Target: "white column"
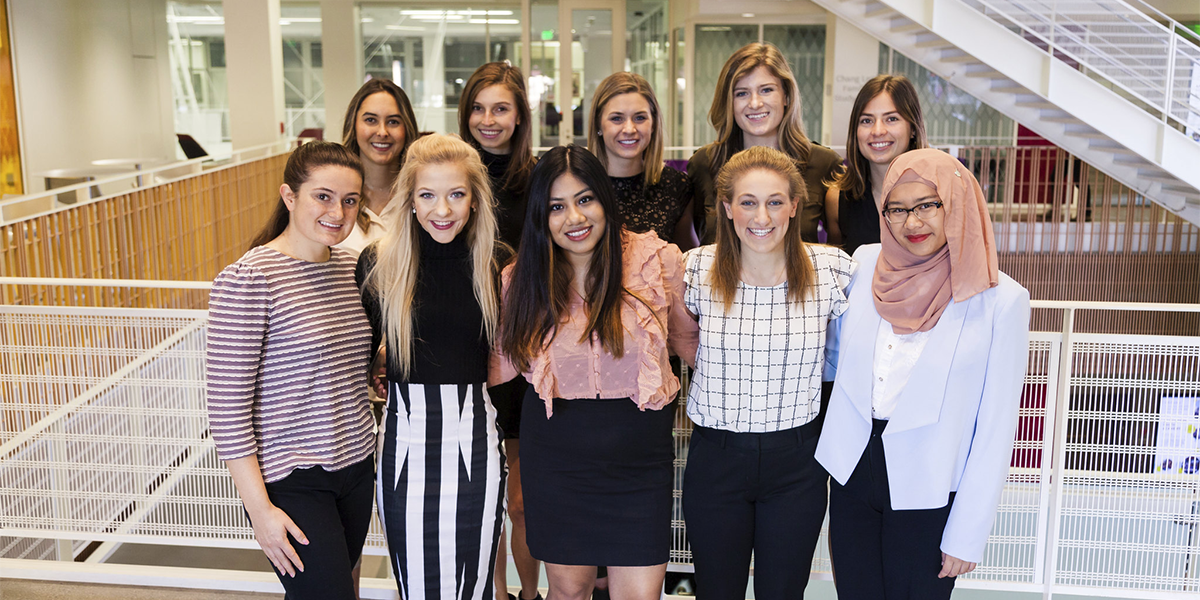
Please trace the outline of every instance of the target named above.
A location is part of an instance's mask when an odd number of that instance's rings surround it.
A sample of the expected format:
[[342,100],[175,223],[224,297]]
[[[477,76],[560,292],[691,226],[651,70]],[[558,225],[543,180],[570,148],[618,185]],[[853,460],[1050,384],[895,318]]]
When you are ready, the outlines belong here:
[[829,13],[826,32],[826,51],[825,92],[823,111],[822,145],[843,146],[847,143],[846,137],[854,101],[862,85],[878,74],[879,41],[833,13]]
[[234,150],[278,141],[282,136],[282,129],[285,116],[282,69],[282,45],[279,21],[280,15],[279,0],[223,0],[231,139]]
[[359,7],[354,0],[321,0],[322,27],[321,31],[325,109],[325,140],[337,142],[342,141],[342,129],[346,110],[351,99],[363,82],[363,48],[361,34],[361,19]]
[[[444,53],[447,22],[441,20],[435,33],[422,36],[423,71],[424,93],[422,98],[415,97],[410,91],[410,100],[422,107],[416,109],[419,128],[423,131],[446,131]],[[452,127],[450,131],[457,132],[457,127]]]

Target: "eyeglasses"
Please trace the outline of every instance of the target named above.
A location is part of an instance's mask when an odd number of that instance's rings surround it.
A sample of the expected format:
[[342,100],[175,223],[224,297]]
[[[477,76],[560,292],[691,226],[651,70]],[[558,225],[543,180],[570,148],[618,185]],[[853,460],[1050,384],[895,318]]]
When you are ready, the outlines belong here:
[[943,207],[943,202],[939,201],[927,202],[919,204],[912,208],[890,207],[880,211],[890,224],[897,225],[903,224],[908,218],[909,213],[915,213],[917,217],[923,221],[934,217],[939,209]]

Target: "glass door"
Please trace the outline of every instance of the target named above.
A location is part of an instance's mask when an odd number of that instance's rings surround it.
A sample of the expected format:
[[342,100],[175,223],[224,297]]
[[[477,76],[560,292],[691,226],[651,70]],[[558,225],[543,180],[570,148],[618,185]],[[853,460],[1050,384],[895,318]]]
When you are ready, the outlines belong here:
[[594,92],[602,80],[612,73],[625,70],[626,34],[625,0],[561,0],[559,14],[560,39],[571,43],[560,43],[559,71],[558,102],[563,118],[559,126],[559,143],[586,145],[588,129],[592,125],[587,122]]

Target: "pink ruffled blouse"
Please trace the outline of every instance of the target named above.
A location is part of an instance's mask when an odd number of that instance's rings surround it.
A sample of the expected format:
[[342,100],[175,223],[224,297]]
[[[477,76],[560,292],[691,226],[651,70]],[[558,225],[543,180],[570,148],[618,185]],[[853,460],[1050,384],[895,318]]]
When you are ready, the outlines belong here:
[[[586,306],[582,298],[575,296],[571,301],[569,319],[557,328],[557,333],[544,351],[532,359],[530,372],[522,373],[545,402],[547,417],[552,416],[553,399],[630,398],[641,409],[659,410],[676,397],[681,385],[669,367],[668,350],[693,365],[698,344],[698,324],[687,312],[683,303],[684,282],[681,252],[677,247],[662,241],[653,233],[623,232],[623,282],[627,290],[645,302],[627,297],[622,304],[621,316],[624,333],[624,356],[616,359],[604,349],[595,334],[587,344],[578,343],[587,323]],[[518,373],[509,360],[497,350],[491,357],[489,385],[495,385],[511,379]],[[506,292],[511,275],[512,264],[503,273],[503,284]],[[659,325],[660,321],[667,326],[667,332]]]

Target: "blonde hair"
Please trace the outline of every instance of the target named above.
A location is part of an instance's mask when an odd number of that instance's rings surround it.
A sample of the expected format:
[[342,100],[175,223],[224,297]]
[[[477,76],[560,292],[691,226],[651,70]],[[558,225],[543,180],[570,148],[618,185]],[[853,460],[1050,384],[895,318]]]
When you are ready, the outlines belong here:
[[733,108],[734,88],[738,81],[760,66],[766,67],[773,76],[780,80],[784,95],[783,116],[777,131],[778,148],[797,162],[800,169],[806,168],[811,151],[811,142],[807,137],[803,127],[800,96],[795,76],[780,50],[771,43],[749,43],[732,54],[722,69],[709,113],[709,120],[718,133],[711,164],[714,170],[719,170],[726,160],[743,149],[742,129],[736,124]]
[[[780,151],[762,146],[755,146],[737,153],[725,163],[716,178],[716,191],[719,201],[732,204],[735,183],[753,171],[760,170],[777,173],[788,181],[789,197],[796,207],[804,205],[807,194],[805,184],[794,161]],[[734,224],[727,214],[718,207],[715,265],[710,275],[710,285],[728,313],[732,308],[741,274],[741,246]],[[798,216],[793,216],[784,235],[785,267],[789,301],[795,304],[802,302],[815,282],[815,271],[801,236]]]
[[467,176],[473,202],[473,211],[461,235],[466,235],[473,264],[472,275],[474,294],[483,315],[484,334],[490,343],[497,329],[499,307],[495,276],[497,269],[494,255],[496,240],[496,222],[493,210],[493,198],[488,181],[488,174],[477,151],[457,136],[434,134],[416,139],[408,148],[404,164],[397,178],[393,202],[397,204],[397,210],[388,235],[379,241],[376,247],[376,261],[364,281],[364,289],[374,292],[380,300],[384,332],[390,365],[397,369],[401,377],[407,377],[413,358],[413,300],[418,277],[420,248],[417,229],[422,226],[414,217],[414,195],[418,173],[427,166],[449,164],[461,166]]
[[654,93],[647,80],[640,75],[629,72],[620,72],[612,74],[603,80],[594,92],[588,137],[588,148],[600,161],[607,171],[608,161],[606,147],[599,133],[599,129],[605,105],[614,97],[629,93],[639,93],[649,104],[652,120],[652,129],[651,138],[643,155],[644,183],[647,187],[658,183],[664,166],[663,157],[665,132],[659,104]]

